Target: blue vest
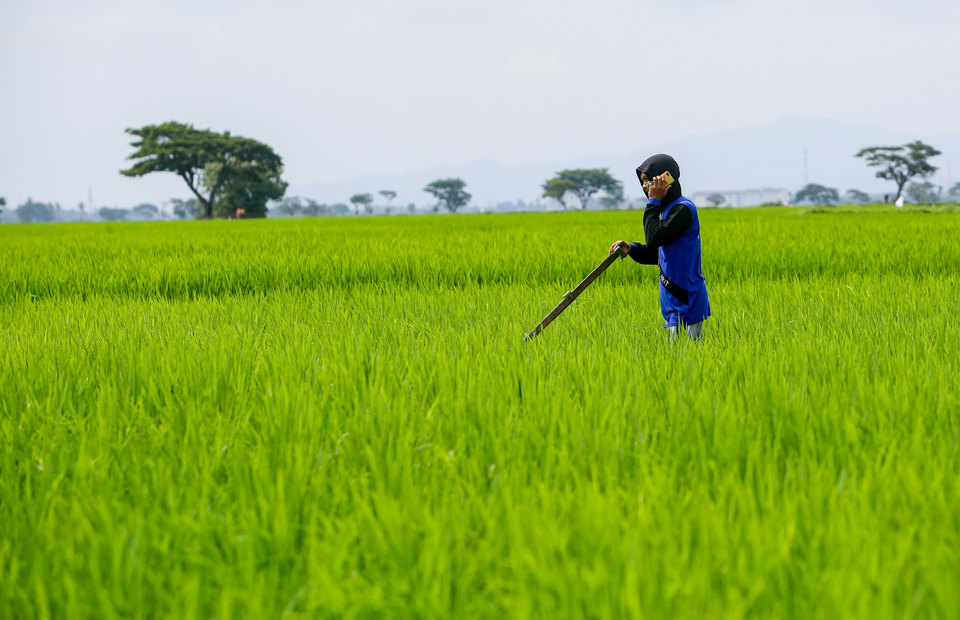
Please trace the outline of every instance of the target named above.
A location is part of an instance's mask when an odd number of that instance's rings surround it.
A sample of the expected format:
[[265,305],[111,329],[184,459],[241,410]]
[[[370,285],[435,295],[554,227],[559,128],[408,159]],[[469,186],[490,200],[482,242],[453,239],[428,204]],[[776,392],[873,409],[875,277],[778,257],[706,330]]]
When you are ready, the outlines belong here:
[[659,218],[663,220],[674,206],[681,204],[686,205],[692,215],[692,223],[679,237],[659,248],[659,266],[663,275],[687,293],[687,301],[683,302],[669,292],[664,284],[660,282],[660,297],[661,311],[667,327],[681,324],[692,324],[700,322],[711,314],[705,282],[701,267],[700,225],[696,207],[692,201],[682,196],[666,206]]

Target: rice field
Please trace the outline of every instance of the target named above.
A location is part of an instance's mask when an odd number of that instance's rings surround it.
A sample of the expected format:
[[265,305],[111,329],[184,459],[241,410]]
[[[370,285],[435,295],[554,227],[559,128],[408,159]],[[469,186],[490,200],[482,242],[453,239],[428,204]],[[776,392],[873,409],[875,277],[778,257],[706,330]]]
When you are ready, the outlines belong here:
[[668,340],[658,310],[656,269],[626,260],[615,264],[535,340],[525,345],[521,338],[603,258],[613,240],[642,238],[642,212],[353,218],[0,227],[0,618],[267,618],[956,617],[960,612],[960,242],[960,213],[884,212],[816,213],[785,209],[701,210],[704,266],[713,312],[700,343]]

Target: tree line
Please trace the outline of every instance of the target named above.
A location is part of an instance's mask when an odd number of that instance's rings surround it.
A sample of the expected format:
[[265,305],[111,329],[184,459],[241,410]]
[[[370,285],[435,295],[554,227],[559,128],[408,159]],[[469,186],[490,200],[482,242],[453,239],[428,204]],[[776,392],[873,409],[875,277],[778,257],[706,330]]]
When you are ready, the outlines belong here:
[[[136,150],[127,158],[135,162],[120,173],[126,176],[137,177],[160,172],[174,173],[185,182],[194,198],[171,200],[173,214],[180,218],[265,217],[271,200],[282,215],[348,215],[349,207],[342,203],[328,205],[307,199],[283,197],[288,185],[281,178],[283,161],[269,146],[249,138],[199,129],[190,125],[172,122],[127,129],[127,133],[138,138],[130,144]],[[942,153],[931,146],[917,140],[901,146],[875,146],[862,149],[854,156],[865,160],[866,166],[878,168],[876,176],[897,185],[893,202],[898,202],[904,194],[916,203],[937,203],[946,198],[960,202],[960,181],[945,191],[926,180],[938,170],[928,160]],[[612,176],[607,168],[562,170],[542,184],[542,197],[554,202],[564,210],[575,207],[586,209],[593,196],[602,193],[597,201],[603,208],[616,209],[624,202],[623,184]],[[461,178],[432,181],[422,190],[435,198],[434,212],[442,208],[454,213],[467,205],[472,197]],[[25,222],[53,222],[61,210],[59,204],[28,201],[15,209],[18,219]],[[837,188],[809,183],[795,194],[794,201],[836,205],[841,199]],[[102,220],[113,221],[127,218],[152,219],[161,213],[155,205],[145,203],[128,210],[104,207],[94,211]],[[355,215],[373,214],[373,193],[358,193],[349,198]],[[852,203],[867,203],[870,196],[858,189],[849,189],[844,196]],[[392,201],[398,196],[394,190],[379,190],[387,214],[392,213]],[[722,194],[707,195],[707,202],[720,207],[726,199]],[[416,205],[409,203],[406,210],[413,214]],[[7,201],[0,196],[0,214]]]
[[[877,168],[876,177],[893,182],[896,186],[896,191],[891,201],[889,193],[883,202],[893,202],[899,205],[905,194],[912,202],[929,204],[942,202],[945,198],[960,202],[960,181],[947,189],[944,195],[944,188],[922,180],[930,177],[939,169],[930,163],[928,159],[941,155],[940,150],[917,140],[908,144],[897,146],[875,146],[862,149],[854,156],[865,160],[867,166]],[[809,202],[820,205],[835,204],[841,200],[837,189],[814,183],[810,183],[796,193],[795,202]],[[844,196],[851,202],[861,204],[869,201],[869,196],[860,190],[849,189]],[[910,182],[916,178],[922,179],[918,182]]]
[[[141,176],[157,172],[172,172],[181,177],[195,197],[195,202],[175,205],[174,212],[180,214],[191,212],[205,218],[224,216],[265,217],[267,210],[267,200],[276,200],[281,213],[314,215],[343,214],[341,210],[308,200],[282,198],[288,184],[280,179],[282,160],[266,145],[251,139],[217,133],[174,122],[125,130],[140,139],[130,144],[137,149],[129,158],[137,161],[121,174],[129,176]],[[543,185],[543,197],[554,200],[566,211],[574,199],[585,210],[592,196],[602,191],[601,204],[607,208],[617,208],[623,201],[623,185],[605,169],[563,170]],[[466,206],[472,197],[462,179],[451,178],[432,181],[422,190],[436,198],[435,210],[445,209],[452,213]],[[371,193],[358,193],[349,198],[355,214],[372,213],[374,198]],[[393,190],[382,190],[378,193],[386,201],[388,214],[397,195]]]

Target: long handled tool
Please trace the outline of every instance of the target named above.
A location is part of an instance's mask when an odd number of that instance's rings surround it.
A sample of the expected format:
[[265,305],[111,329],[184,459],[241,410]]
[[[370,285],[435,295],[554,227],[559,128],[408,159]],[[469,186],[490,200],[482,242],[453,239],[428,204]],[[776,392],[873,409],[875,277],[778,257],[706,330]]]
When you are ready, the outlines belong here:
[[544,317],[536,327],[525,336],[524,341],[528,342],[534,338],[554,320],[568,306],[608,267],[619,258],[624,258],[627,254],[623,248],[618,246],[615,253],[611,254],[577,285],[573,290],[566,293],[560,303]]

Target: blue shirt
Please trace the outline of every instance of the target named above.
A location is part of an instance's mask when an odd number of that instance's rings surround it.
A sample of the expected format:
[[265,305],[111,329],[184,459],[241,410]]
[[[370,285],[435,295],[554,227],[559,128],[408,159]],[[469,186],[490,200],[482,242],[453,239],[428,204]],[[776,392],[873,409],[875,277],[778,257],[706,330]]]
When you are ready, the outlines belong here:
[[671,293],[661,280],[659,288],[661,311],[667,327],[700,322],[711,314],[705,282],[701,267],[700,225],[696,207],[692,201],[681,196],[660,210],[660,201],[653,199],[648,206],[644,218],[647,245],[632,244],[631,256],[640,263],[653,263],[653,249],[657,248],[656,259],[663,276],[686,293],[685,301]]

